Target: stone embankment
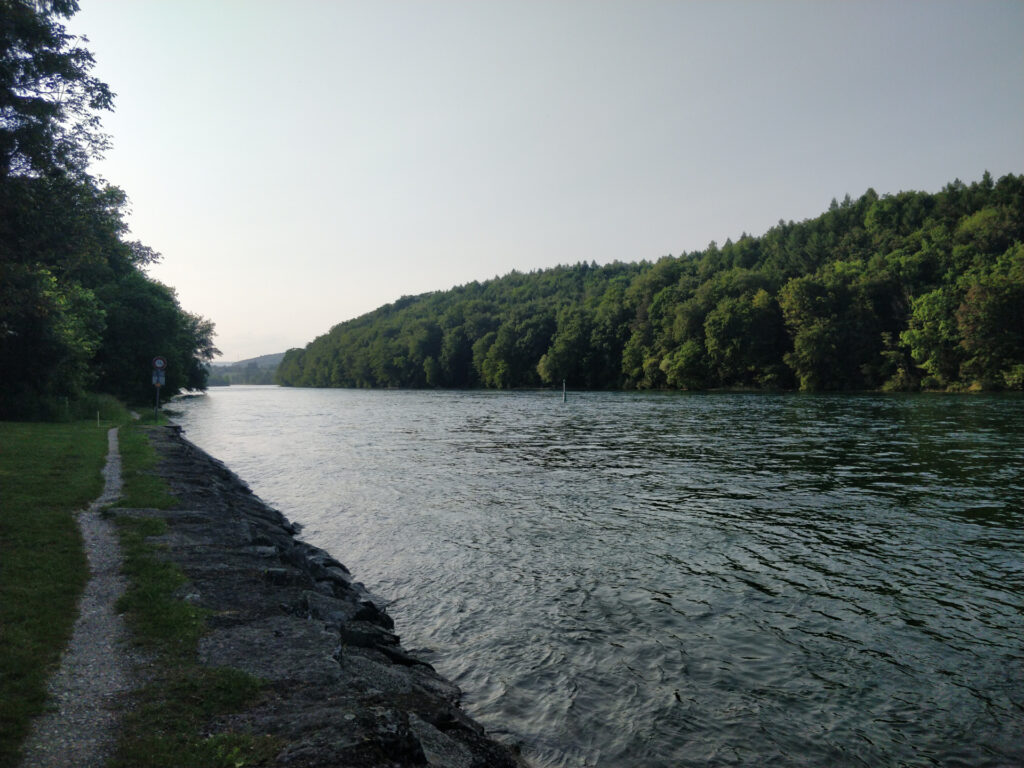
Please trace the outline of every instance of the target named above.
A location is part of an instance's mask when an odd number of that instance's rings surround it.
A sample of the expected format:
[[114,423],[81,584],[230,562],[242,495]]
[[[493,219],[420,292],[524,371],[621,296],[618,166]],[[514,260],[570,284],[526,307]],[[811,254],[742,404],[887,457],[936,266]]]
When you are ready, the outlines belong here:
[[460,689],[402,648],[391,618],[341,563],[324,551],[296,538],[297,527],[264,503],[228,468],[183,438],[176,427],[152,430],[151,440],[161,458],[158,470],[181,503],[177,509],[147,512],[167,519],[168,533],[161,537],[167,556],[182,569],[190,581],[181,597],[209,609],[208,632],[200,642],[199,655],[203,664],[241,669],[266,681],[264,693],[251,708],[218,725],[232,730],[275,735],[286,744],[275,763],[292,768],[430,765],[457,768],[520,768],[525,764],[508,748],[492,740],[459,707]]

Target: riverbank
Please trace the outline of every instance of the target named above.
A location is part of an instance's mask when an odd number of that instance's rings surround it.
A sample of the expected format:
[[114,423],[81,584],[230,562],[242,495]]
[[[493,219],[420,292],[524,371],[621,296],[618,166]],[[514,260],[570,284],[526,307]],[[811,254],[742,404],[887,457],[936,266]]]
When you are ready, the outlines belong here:
[[151,539],[188,580],[178,596],[205,611],[207,631],[199,641],[199,662],[210,667],[237,669],[263,681],[259,697],[244,711],[222,717],[210,725],[211,731],[269,735],[284,744],[273,764],[295,767],[427,765],[457,768],[519,766],[523,763],[509,748],[494,741],[459,708],[460,690],[402,648],[391,618],[346,568],[329,554],[296,538],[297,528],[255,496],[242,480],[171,427],[149,430],[150,441],[160,457],[157,470],[180,503],[168,510],[119,510],[118,515],[156,517],[166,522],[166,532]]

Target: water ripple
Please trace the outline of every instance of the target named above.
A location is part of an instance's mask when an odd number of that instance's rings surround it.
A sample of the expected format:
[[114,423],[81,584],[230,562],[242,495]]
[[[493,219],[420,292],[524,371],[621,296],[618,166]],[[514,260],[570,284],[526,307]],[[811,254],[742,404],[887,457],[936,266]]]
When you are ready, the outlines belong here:
[[571,396],[568,404],[547,393],[463,393],[323,391],[231,387],[181,405],[188,436],[240,472],[261,496],[304,525],[306,537],[333,552],[390,605],[404,640],[466,690],[466,708],[503,738],[518,742],[537,767],[774,765],[1007,765],[1024,763],[1024,399],[1009,397],[690,395],[608,393]]

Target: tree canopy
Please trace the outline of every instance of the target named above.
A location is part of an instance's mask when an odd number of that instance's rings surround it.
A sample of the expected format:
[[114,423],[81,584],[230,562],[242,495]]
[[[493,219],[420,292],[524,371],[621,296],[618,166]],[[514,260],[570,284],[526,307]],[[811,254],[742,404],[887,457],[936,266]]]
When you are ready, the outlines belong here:
[[98,390],[138,402],[151,396],[150,361],[157,355],[168,358],[167,389],[200,388],[206,383],[206,363],[215,353],[212,323],[182,310],[172,289],[149,278],[143,269],[159,257],[150,248],[127,239],[124,192],[89,175],[88,164],[107,144],[100,130],[98,111],[112,109],[114,98],[107,86],[90,75],[94,59],[77,37],[68,34],[61,22],[78,10],[72,0],[0,0],[0,418],[45,413],[48,403]]
[[956,180],[937,193],[905,192],[881,197],[871,188],[857,200],[834,201],[821,216],[799,223],[781,221],[761,237],[746,236],[673,258],[601,266],[583,263],[524,274],[516,272],[493,280],[403,299],[336,326],[301,349],[289,350],[277,371],[283,385],[326,387],[528,387],[567,383],[576,388],[737,388],[821,390],[1022,389],[1024,379],[1024,176],[1007,175],[995,182],[988,173],[970,186]]

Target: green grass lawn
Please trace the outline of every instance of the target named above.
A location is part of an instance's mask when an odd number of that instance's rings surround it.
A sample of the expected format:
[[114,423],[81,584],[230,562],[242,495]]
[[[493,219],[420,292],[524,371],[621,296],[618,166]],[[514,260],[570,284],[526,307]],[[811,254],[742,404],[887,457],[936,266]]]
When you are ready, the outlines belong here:
[[[15,768],[32,718],[46,707],[46,684],[69,640],[77,614],[76,604],[88,578],[88,566],[74,512],[85,508],[102,493],[108,429],[127,413],[109,415],[114,421],[58,423],[0,423],[0,768]],[[176,503],[165,481],[153,472],[158,459],[146,436],[147,425],[120,423],[119,439],[124,487],[114,514],[119,531],[129,589],[117,606],[124,614],[133,638],[151,654],[150,683],[134,695],[134,706],[128,708],[112,764],[119,768],[237,766],[260,764],[281,748],[277,740],[264,736],[230,733],[210,734],[207,725],[212,717],[243,709],[259,692],[260,682],[236,670],[202,668],[196,661],[196,644],[204,629],[204,611],[174,596],[185,577],[176,567],[160,557],[160,546],[151,540],[167,529],[163,519],[131,516],[130,509],[172,508]]]
[[103,492],[102,470],[107,450],[107,427],[94,421],[63,424],[17,423],[0,422],[0,767],[14,766],[31,718],[45,707],[46,682],[71,634],[76,615],[76,603],[88,578],[87,562],[73,512],[86,507]]

